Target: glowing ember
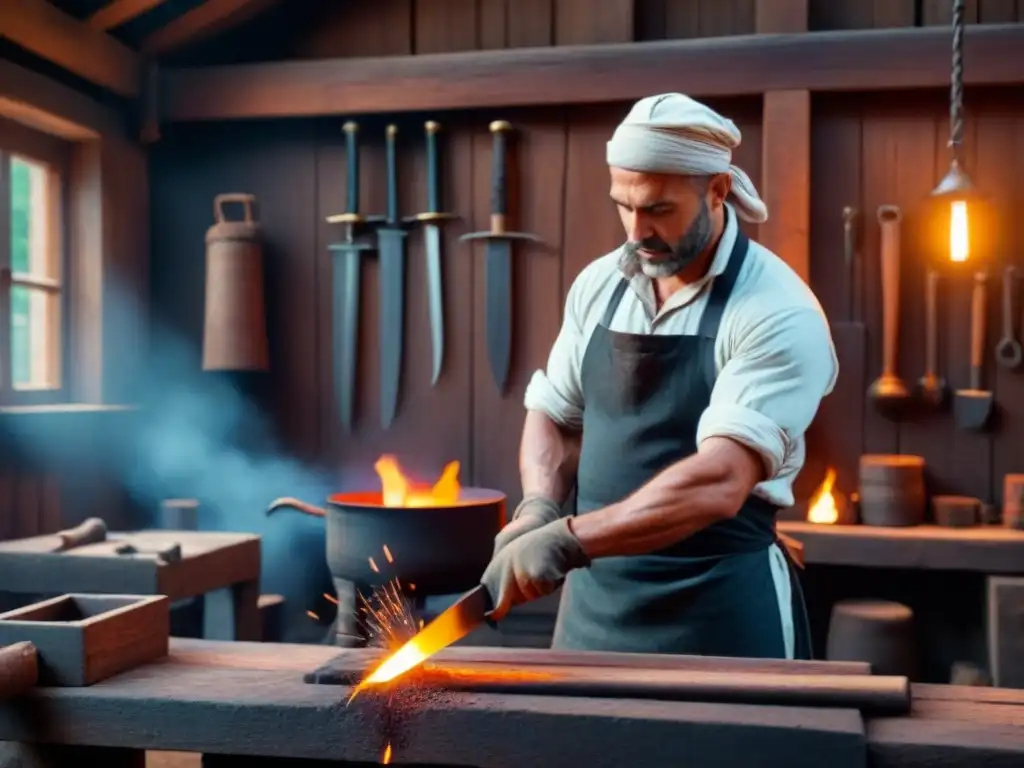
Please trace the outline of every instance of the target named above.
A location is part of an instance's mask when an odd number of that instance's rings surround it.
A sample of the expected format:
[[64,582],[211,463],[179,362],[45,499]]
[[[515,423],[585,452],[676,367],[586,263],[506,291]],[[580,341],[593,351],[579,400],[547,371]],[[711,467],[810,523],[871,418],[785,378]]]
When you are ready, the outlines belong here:
[[392,747],[390,743],[388,743],[385,748],[381,761],[381,764],[390,764],[392,755]]
[[315,621],[319,621],[319,617],[315,612],[308,610],[306,612],[307,616],[314,620]]
[[835,524],[839,518],[839,510],[833,490],[836,479],[836,471],[830,467],[822,484],[813,496],[809,505],[807,518],[809,522],[823,524]]
[[[395,457],[391,455],[383,455],[374,465],[382,485],[382,499],[384,507],[422,507],[449,506],[457,503],[461,488],[458,478],[461,464],[457,461],[450,462],[445,468],[440,478],[433,486],[414,483],[404,475]],[[391,562],[390,552],[385,549],[385,557]]]

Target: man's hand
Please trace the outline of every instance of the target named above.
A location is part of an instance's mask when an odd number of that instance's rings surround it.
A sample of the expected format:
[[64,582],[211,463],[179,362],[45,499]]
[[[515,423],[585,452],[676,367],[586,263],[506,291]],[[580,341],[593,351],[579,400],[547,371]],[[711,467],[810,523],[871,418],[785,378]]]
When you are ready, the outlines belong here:
[[559,518],[513,539],[497,552],[481,578],[481,583],[488,589],[494,608],[487,617],[495,621],[502,619],[512,607],[554,592],[562,583],[571,570],[589,565],[590,561],[569,525],[569,518]]
[[516,509],[510,522],[502,528],[495,538],[492,558],[511,542],[521,536],[558,519],[561,515],[561,510],[558,504],[548,497],[538,494],[530,494],[525,496]]

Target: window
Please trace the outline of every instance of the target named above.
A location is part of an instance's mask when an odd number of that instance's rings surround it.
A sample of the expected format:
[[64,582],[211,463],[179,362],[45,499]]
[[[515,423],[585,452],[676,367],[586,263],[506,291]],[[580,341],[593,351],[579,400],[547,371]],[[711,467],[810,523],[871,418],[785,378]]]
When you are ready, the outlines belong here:
[[55,402],[64,395],[63,367],[64,264],[61,166],[46,156],[45,146],[10,140],[9,131],[0,131],[0,295],[0,404],[26,404]]

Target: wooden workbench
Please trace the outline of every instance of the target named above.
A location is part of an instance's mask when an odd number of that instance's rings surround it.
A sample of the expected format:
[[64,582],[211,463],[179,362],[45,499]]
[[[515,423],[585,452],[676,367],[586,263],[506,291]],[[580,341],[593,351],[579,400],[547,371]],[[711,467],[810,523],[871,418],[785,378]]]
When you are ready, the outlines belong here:
[[[67,593],[165,595],[172,601],[202,596],[204,600],[204,638],[221,640],[260,640],[261,628],[258,608],[261,549],[260,536],[246,533],[148,530],[112,535],[108,540],[56,553],[39,551],[39,543],[53,540],[53,536],[41,536],[0,542],[0,590],[14,594],[57,595]],[[176,542],[181,546],[181,560],[166,564],[154,558],[117,555],[115,549],[126,542],[145,552]]]
[[[1024,693],[996,689],[915,686],[915,704],[911,716],[864,721],[857,711],[676,702],[606,700],[508,695],[454,694],[410,716],[401,728],[405,742],[393,760],[432,765],[469,765],[485,768],[592,766],[650,766],[689,765],[714,768],[749,764],[751,755],[759,755],[758,766],[851,768],[974,767],[1024,766]],[[211,754],[378,762],[384,746],[372,699],[360,700],[345,708],[346,687],[305,684],[301,677],[339,652],[331,647],[218,642],[172,639],[171,654],[166,660],[82,689],[40,689],[29,698],[0,705],[0,740],[147,750],[178,750]]]

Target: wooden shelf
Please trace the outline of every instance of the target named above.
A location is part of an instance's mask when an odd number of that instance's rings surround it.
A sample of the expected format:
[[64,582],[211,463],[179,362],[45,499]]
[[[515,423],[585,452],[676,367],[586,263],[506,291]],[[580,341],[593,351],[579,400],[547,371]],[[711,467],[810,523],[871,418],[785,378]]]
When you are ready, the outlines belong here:
[[927,525],[903,528],[894,528],[859,525],[840,526],[796,521],[779,521],[777,530],[804,543],[806,563],[867,567],[971,571],[989,574],[1024,574],[1024,531],[991,526],[958,529]]
[[[946,26],[743,36],[639,43],[517,49],[383,58],[354,58],[164,70],[160,80],[161,119],[166,122],[413,112],[417,111],[595,103],[625,101],[660,92],[681,91],[699,98],[752,95],[777,90],[797,89],[819,92],[842,92],[947,87],[950,79],[951,34]],[[965,81],[968,86],[1024,84],[1024,24],[972,25],[965,34]]]

